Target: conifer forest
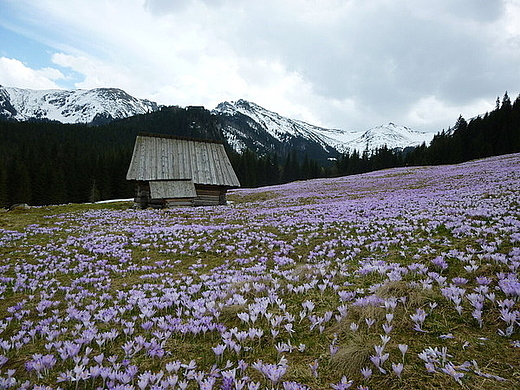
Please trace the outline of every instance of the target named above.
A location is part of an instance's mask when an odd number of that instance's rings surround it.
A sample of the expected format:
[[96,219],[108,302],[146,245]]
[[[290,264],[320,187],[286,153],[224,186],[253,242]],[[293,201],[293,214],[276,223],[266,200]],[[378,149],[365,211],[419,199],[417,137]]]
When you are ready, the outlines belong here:
[[[132,198],[134,189],[125,179],[136,135],[141,132],[172,135],[225,141],[219,129],[218,118],[206,110],[196,107],[164,107],[159,111],[137,116],[98,126],[64,124],[53,122],[0,122],[0,207],[7,207],[15,203],[25,203],[36,205],[90,202],[107,199]],[[436,135],[430,144],[403,150],[393,150],[383,147],[373,151],[358,151],[336,156],[333,161],[318,160],[311,156],[293,151],[283,155],[257,155],[248,150],[238,154],[227,145],[228,155],[243,187],[257,187],[319,177],[331,177],[361,173],[392,167],[457,163],[479,158],[516,152],[520,151],[520,96],[512,103],[506,92],[502,99],[497,99],[496,108],[492,111],[467,121],[461,115],[451,128],[445,129]]]

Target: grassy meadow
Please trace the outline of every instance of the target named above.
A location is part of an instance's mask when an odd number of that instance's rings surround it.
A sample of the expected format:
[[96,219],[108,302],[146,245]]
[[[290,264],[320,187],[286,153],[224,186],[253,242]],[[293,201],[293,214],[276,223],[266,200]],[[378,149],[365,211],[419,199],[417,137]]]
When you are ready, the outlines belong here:
[[135,211],[131,202],[52,206],[0,212],[0,388],[45,389],[501,389],[520,389],[520,154],[515,154],[447,166],[398,168],[353,176],[297,182],[278,186],[230,191],[228,206]]

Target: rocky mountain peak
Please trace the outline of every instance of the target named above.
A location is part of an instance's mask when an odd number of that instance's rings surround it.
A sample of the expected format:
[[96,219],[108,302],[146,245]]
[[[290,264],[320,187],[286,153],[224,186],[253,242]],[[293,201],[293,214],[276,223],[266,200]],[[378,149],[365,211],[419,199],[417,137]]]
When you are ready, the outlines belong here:
[[95,123],[106,122],[158,110],[158,104],[144,99],[138,99],[117,88],[97,88],[89,90],[60,90],[56,89],[50,90],[35,90],[0,86],[0,118],[17,121],[40,120],[58,121],[64,123]]

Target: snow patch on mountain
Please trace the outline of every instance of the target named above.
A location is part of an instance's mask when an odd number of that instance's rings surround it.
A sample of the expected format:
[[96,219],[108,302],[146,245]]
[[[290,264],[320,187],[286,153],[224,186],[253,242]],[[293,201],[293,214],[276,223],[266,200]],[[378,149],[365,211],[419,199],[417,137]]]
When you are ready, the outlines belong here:
[[412,147],[421,145],[423,142],[427,144],[432,140],[434,135],[432,133],[428,133],[416,131],[404,126],[398,126],[391,122],[384,125],[380,125],[365,131],[358,137],[350,141],[346,142],[347,147],[351,150],[365,151],[365,149],[372,150],[385,146],[390,149]]
[[[331,156],[346,152],[372,150],[385,146],[391,149],[420,145],[424,142],[429,143],[434,135],[430,133],[423,133],[390,123],[362,131],[348,131],[340,129],[329,129],[312,125],[303,121],[290,119],[246,100],[221,103],[211,112],[222,119],[222,133],[234,150],[242,152],[248,147],[260,154],[276,154],[283,155],[296,148],[302,153]],[[48,120],[64,123],[91,123],[98,124],[158,110],[157,104],[148,100],[138,99],[118,88],[99,88],[88,90],[34,90],[0,86],[0,119],[17,121]]]
[[88,90],[34,90],[0,86],[0,115],[7,119],[19,121],[36,120],[45,120],[58,121],[64,123],[81,123],[104,122],[150,112],[158,109],[157,104],[148,100],[138,99],[117,88],[99,88]]
[[243,100],[239,100],[235,102],[224,102],[219,104],[212,112],[214,113],[232,116],[238,113],[247,116],[250,120],[249,126],[257,125],[279,141],[283,141],[289,136],[302,136],[306,138],[321,140],[320,133],[316,131],[317,127],[308,124],[304,122],[292,120],[276,113],[268,110],[254,103]]
[[[417,146],[424,142],[429,143],[434,134],[415,131],[407,127],[398,126],[393,123],[377,126],[368,130],[358,131],[349,131],[338,129],[329,129],[312,125],[302,121],[290,119],[268,110],[254,103],[242,99],[235,102],[222,102],[211,112],[215,114],[230,117],[236,117],[240,115],[246,118],[247,124],[250,128],[262,129],[277,140],[283,142],[289,139],[297,137],[313,141],[322,146],[324,150],[333,149],[341,153],[351,152],[355,149],[362,153],[365,149],[372,150],[385,146],[390,149]],[[247,136],[236,127],[229,126],[222,129],[224,134],[234,148],[240,152],[245,148],[245,143],[239,140]]]
[[[326,151],[330,151],[331,147],[336,149],[336,146],[342,144],[342,139],[354,139],[356,134],[350,135],[345,131],[337,129],[327,129],[312,125],[302,121],[290,119],[272,111],[266,109],[254,103],[243,100],[239,100],[235,102],[222,102],[211,112],[217,115],[230,117],[243,116],[246,120],[246,124],[251,128],[264,131],[276,140],[282,142],[286,142],[291,139],[299,138],[314,142],[322,147]],[[225,127],[223,130],[225,137],[238,139],[248,136],[235,127]],[[238,147],[243,147],[245,143],[235,143]]]

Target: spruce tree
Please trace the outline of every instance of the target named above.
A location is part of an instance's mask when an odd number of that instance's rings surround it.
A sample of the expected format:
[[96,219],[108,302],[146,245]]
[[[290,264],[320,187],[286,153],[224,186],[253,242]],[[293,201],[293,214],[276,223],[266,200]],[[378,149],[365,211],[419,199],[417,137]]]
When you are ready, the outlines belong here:
[[12,169],[11,170],[11,174],[8,180],[10,184],[10,203],[13,204],[24,203],[31,204],[32,196],[30,174],[25,163],[21,161],[13,161]]
[[4,163],[0,161],[0,207],[5,208],[9,206],[9,201],[7,183],[7,175],[6,168]]

